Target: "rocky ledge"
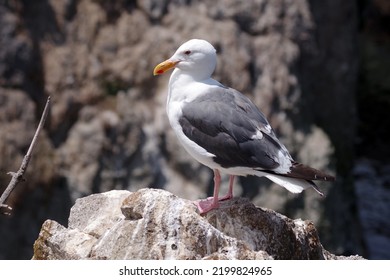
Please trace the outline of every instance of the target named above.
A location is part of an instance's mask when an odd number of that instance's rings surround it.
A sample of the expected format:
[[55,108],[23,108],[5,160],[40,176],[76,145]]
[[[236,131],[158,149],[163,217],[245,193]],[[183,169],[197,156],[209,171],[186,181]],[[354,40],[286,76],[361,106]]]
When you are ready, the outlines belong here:
[[152,189],[142,189],[136,192],[117,190],[88,196],[77,200],[70,213],[69,224],[67,228],[52,220],[44,221],[38,238],[35,242],[33,259],[362,259],[358,256],[337,256],[326,251],[321,244],[317,231],[312,222],[299,219],[292,220],[274,211],[254,206],[248,199],[238,198],[221,203],[221,207],[202,216],[197,212],[197,208],[189,201],[180,198],[164,190]]

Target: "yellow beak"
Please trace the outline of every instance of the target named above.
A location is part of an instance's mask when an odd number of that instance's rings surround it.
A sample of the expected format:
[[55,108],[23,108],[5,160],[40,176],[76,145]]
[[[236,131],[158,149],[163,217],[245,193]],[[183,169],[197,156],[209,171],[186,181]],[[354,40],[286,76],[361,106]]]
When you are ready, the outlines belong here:
[[162,74],[171,69],[175,67],[178,62],[179,64],[179,61],[173,61],[168,59],[168,60],[162,62],[155,67],[153,73],[155,76],[158,75]]

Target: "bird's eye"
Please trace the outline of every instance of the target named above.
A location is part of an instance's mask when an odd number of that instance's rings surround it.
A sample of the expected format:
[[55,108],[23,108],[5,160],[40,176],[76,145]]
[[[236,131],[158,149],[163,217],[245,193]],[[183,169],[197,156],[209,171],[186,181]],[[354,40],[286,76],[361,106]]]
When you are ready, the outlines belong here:
[[186,55],[190,55],[192,53],[190,52],[192,51],[188,50],[183,53]]

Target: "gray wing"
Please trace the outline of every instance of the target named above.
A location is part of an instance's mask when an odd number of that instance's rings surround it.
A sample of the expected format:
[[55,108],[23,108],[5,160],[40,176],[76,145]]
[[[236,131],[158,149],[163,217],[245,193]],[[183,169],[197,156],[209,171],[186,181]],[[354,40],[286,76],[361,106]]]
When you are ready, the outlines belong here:
[[183,106],[182,115],[179,120],[185,135],[209,152],[215,155],[214,161],[225,168],[238,166],[269,170],[273,170],[279,166],[278,155],[281,152],[292,161],[291,157],[285,147],[279,142],[265,117],[249,99],[234,89],[221,87],[215,87],[208,93],[199,97]]

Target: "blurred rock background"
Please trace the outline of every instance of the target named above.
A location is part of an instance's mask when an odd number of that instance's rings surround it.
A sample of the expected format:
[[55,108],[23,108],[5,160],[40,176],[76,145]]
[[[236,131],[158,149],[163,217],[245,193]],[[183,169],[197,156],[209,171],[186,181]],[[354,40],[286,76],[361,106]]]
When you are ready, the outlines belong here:
[[335,1],[291,0],[216,1],[178,0],[119,0],[113,1],[91,0],[0,0],[0,192],[4,190],[10,179],[6,172],[17,170],[33,136],[47,97],[51,95],[52,105],[50,115],[22,184],[18,186],[8,201],[15,209],[10,217],[0,216],[0,259],[28,259],[32,257],[32,245],[44,220],[53,219],[66,226],[70,208],[77,198],[94,193],[117,189],[137,190],[144,187],[163,188],[183,198],[196,199],[211,194],[213,172],[194,161],[178,144],[165,115],[166,89],[169,76],[153,77],[152,72],[154,66],[171,55],[181,43],[192,38],[202,38],[212,42],[219,54],[215,78],[249,96],[267,116],[283,142],[297,160],[335,174],[338,181],[319,185],[326,194],[323,198],[309,190],[300,195],[293,195],[261,178],[242,178],[237,182],[236,195],[249,197],[256,205],[270,208],[290,217],[312,220],[319,231],[321,241],[325,248],[335,254],[358,254],[371,259],[390,259],[390,150],[388,145],[390,122],[390,3],[384,0]]

